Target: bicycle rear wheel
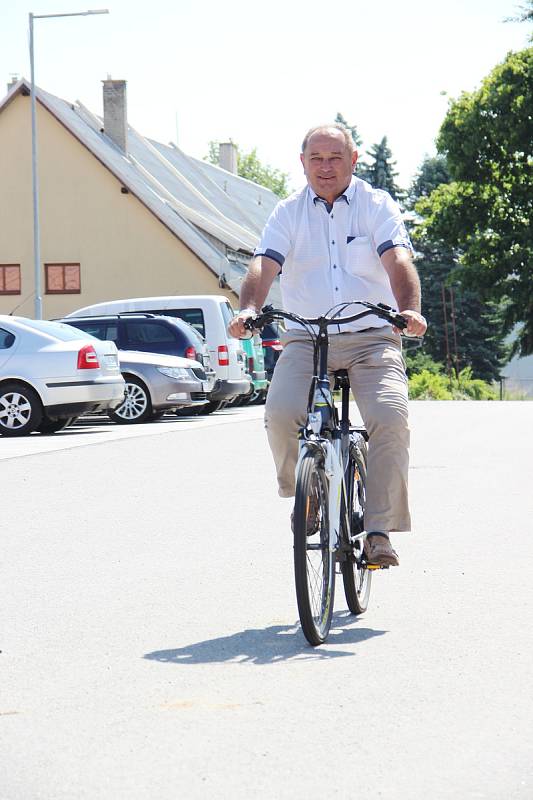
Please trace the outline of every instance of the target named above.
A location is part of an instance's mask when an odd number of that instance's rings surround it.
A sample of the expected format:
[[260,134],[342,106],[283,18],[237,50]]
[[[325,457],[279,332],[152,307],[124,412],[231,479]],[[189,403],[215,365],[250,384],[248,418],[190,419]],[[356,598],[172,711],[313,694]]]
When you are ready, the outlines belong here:
[[[355,544],[353,551],[341,565],[345,595],[348,607],[352,614],[357,615],[362,614],[368,607],[371,585],[372,573],[367,568],[363,553],[364,540],[358,539]],[[349,484],[353,482],[352,486],[347,485],[347,491],[351,506],[348,510],[348,514],[351,524],[351,534],[355,535],[364,531],[364,513],[366,498],[366,461],[367,453],[366,442],[362,442],[357,445],[352,444],[350,452],[348,479]]]
[[335,570],[335,558],[329,547],[328,486],[321,453],[309,450],[301,460],[297,477],[294,516],[294,562],[296,593],[300,620],[304,634],[311,645],[315,646],[324,642],[330,629],[334,600]]

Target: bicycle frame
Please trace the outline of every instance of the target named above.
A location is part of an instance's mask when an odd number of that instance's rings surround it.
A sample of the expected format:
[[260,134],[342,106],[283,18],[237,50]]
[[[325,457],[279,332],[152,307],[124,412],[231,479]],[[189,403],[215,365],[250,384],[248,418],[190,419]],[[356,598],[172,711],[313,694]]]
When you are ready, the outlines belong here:
[[[309,332],[314,344],[313,361],[313,373],[308,402],[306,424],[299,430],[299,454],[296,466],[296,476],[304,453],[311,447],[319,448],[324,455],[324,466],[329,484],[329,551],[336,552],[341,546],[342,504],[344,500],[344,523],[349,546],[367,534],[351,535],[348,514],[350,503],[346,487],[346,472],[349,457],[350,431],[348,413],[349,395],[347,386],[342,387],[342,417],[339,424],[338,413],[332,397],[327,365],[329,343],[328,326],[357,321],[369,315],[375,315],[402,329],[406,327],[408,321],[389,306],[362,301],[353,302],[341,304],[335,314],[332,308],[327,315],[316,318],[306,318],[268,306],[264,307],[261,314],[246,325],[251,331],[254,326],[261,327],[276,318],[287,319],[298,323]],[[364,306],[365,310],[350,316],[338,317],[342,311],[354,303]],[[315,337],[313,326],[319,329]]]
[[[347,533],[347,543],[352,544],[359,538],[364,538],[364,533],[351,538],[348,511],[350,504],[346,483],[346,473],[348,465],[350,438],[350,426],[348,413],[349,399],[349,389],[348,384],[341,385],[342,401],[340,422],[332,397],[327,366],[329,339],[327,328],[331,321],[328,317],[317,320],[319,331],[314,347],[314,370],[309,397],[306,424],[299,430],[299,454],[295,470],[297,477],[302,457],[310,447],[319,447],[324,454],[324,468],[329,482],[328,509],[329,531],[329,552],[337,552],[341,550],[341,523],[344,522],[344,529]],[[324,417],[320,410],[329,405],[329,413]],[[319,402],[317,408],[317,395],[322,394],[324,402]],[[356,318],[364,316],[371,312],[360,313]],[[344,508],[344,521],[340,518]],[[331,431],[328,427],[332,423]]]
[[[332,395],[327,366],[329,345],[328,326],[351,322],[374,313],[399,328],[405,328],[408,322],[390,307],[357,301],[367,310],[351,316],[340,317],[341,312],[353,303],[340,304],[321,317],[309,319],[267,306],[261,315],[244,320],[245,329],[259,328],[276,318],[286,318],[303,326],[313,343],[313,368],[305,421],[299,431],[299,452],[296,467],[296,487],[293,517],[295,582],[299,613],[303,631],[310,644],[315,646],[325,641],[331,624],[337,562],[342,575],[348,608],[354,614],[363,613],[367,609],[372,567],[366,565],[363,543],[365,537],[363,516],[365,503],[366,449],[362,440],[368,437],[349,425],[349,383],[346,370],[338,370],[342,395],[342,414],[340,419]],[[308,551],[321,551],[315,556]]]

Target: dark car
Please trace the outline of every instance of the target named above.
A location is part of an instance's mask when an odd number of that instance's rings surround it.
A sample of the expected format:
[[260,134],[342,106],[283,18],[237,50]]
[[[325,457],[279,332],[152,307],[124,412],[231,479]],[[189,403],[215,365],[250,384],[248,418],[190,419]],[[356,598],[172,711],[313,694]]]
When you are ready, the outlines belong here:
[[272,322],[264,327],[261,334],[264,358],[264,368],[267,374],[268,381],[271,381],[275,366],[283,348],[280,339],[280,335],[282,331],[280,327],[276,322]]
[[137,312],[114,315],[71,317],[65,318],[61,321],[86,332],[99,339],[113,341],[119,351],[135,351],[178,356],[197,361],[207,370],[211,370],[209,353],[205,340],[191,325],[177,318]]

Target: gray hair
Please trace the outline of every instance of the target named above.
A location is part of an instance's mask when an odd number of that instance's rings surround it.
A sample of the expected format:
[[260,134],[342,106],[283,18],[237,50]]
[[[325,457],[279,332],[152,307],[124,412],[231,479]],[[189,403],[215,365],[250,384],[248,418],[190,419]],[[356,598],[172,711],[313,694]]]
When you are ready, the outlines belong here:
[[310,128],[304,138],[302,144],[301,152],[304,153],[312,135],[320,131],[325,131],[333,129],[340,131],[344,138],[346,146],[351,155],[355,149],[355,145],[350,132],[344,125],[337,123],[327,123]]

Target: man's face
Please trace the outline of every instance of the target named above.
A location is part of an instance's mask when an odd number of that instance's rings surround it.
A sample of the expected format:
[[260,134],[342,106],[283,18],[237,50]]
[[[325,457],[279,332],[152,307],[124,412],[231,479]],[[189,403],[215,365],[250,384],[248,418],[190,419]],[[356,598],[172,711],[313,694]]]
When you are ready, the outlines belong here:
[[344,192],[350,182],[354,166],[357,160],[357,151],[351,153],[347,147],[344,137],[340,131],[328,128],[315,132],[309,139],[305,151],[300,156],[308,182],[317,195],[331,203]]

